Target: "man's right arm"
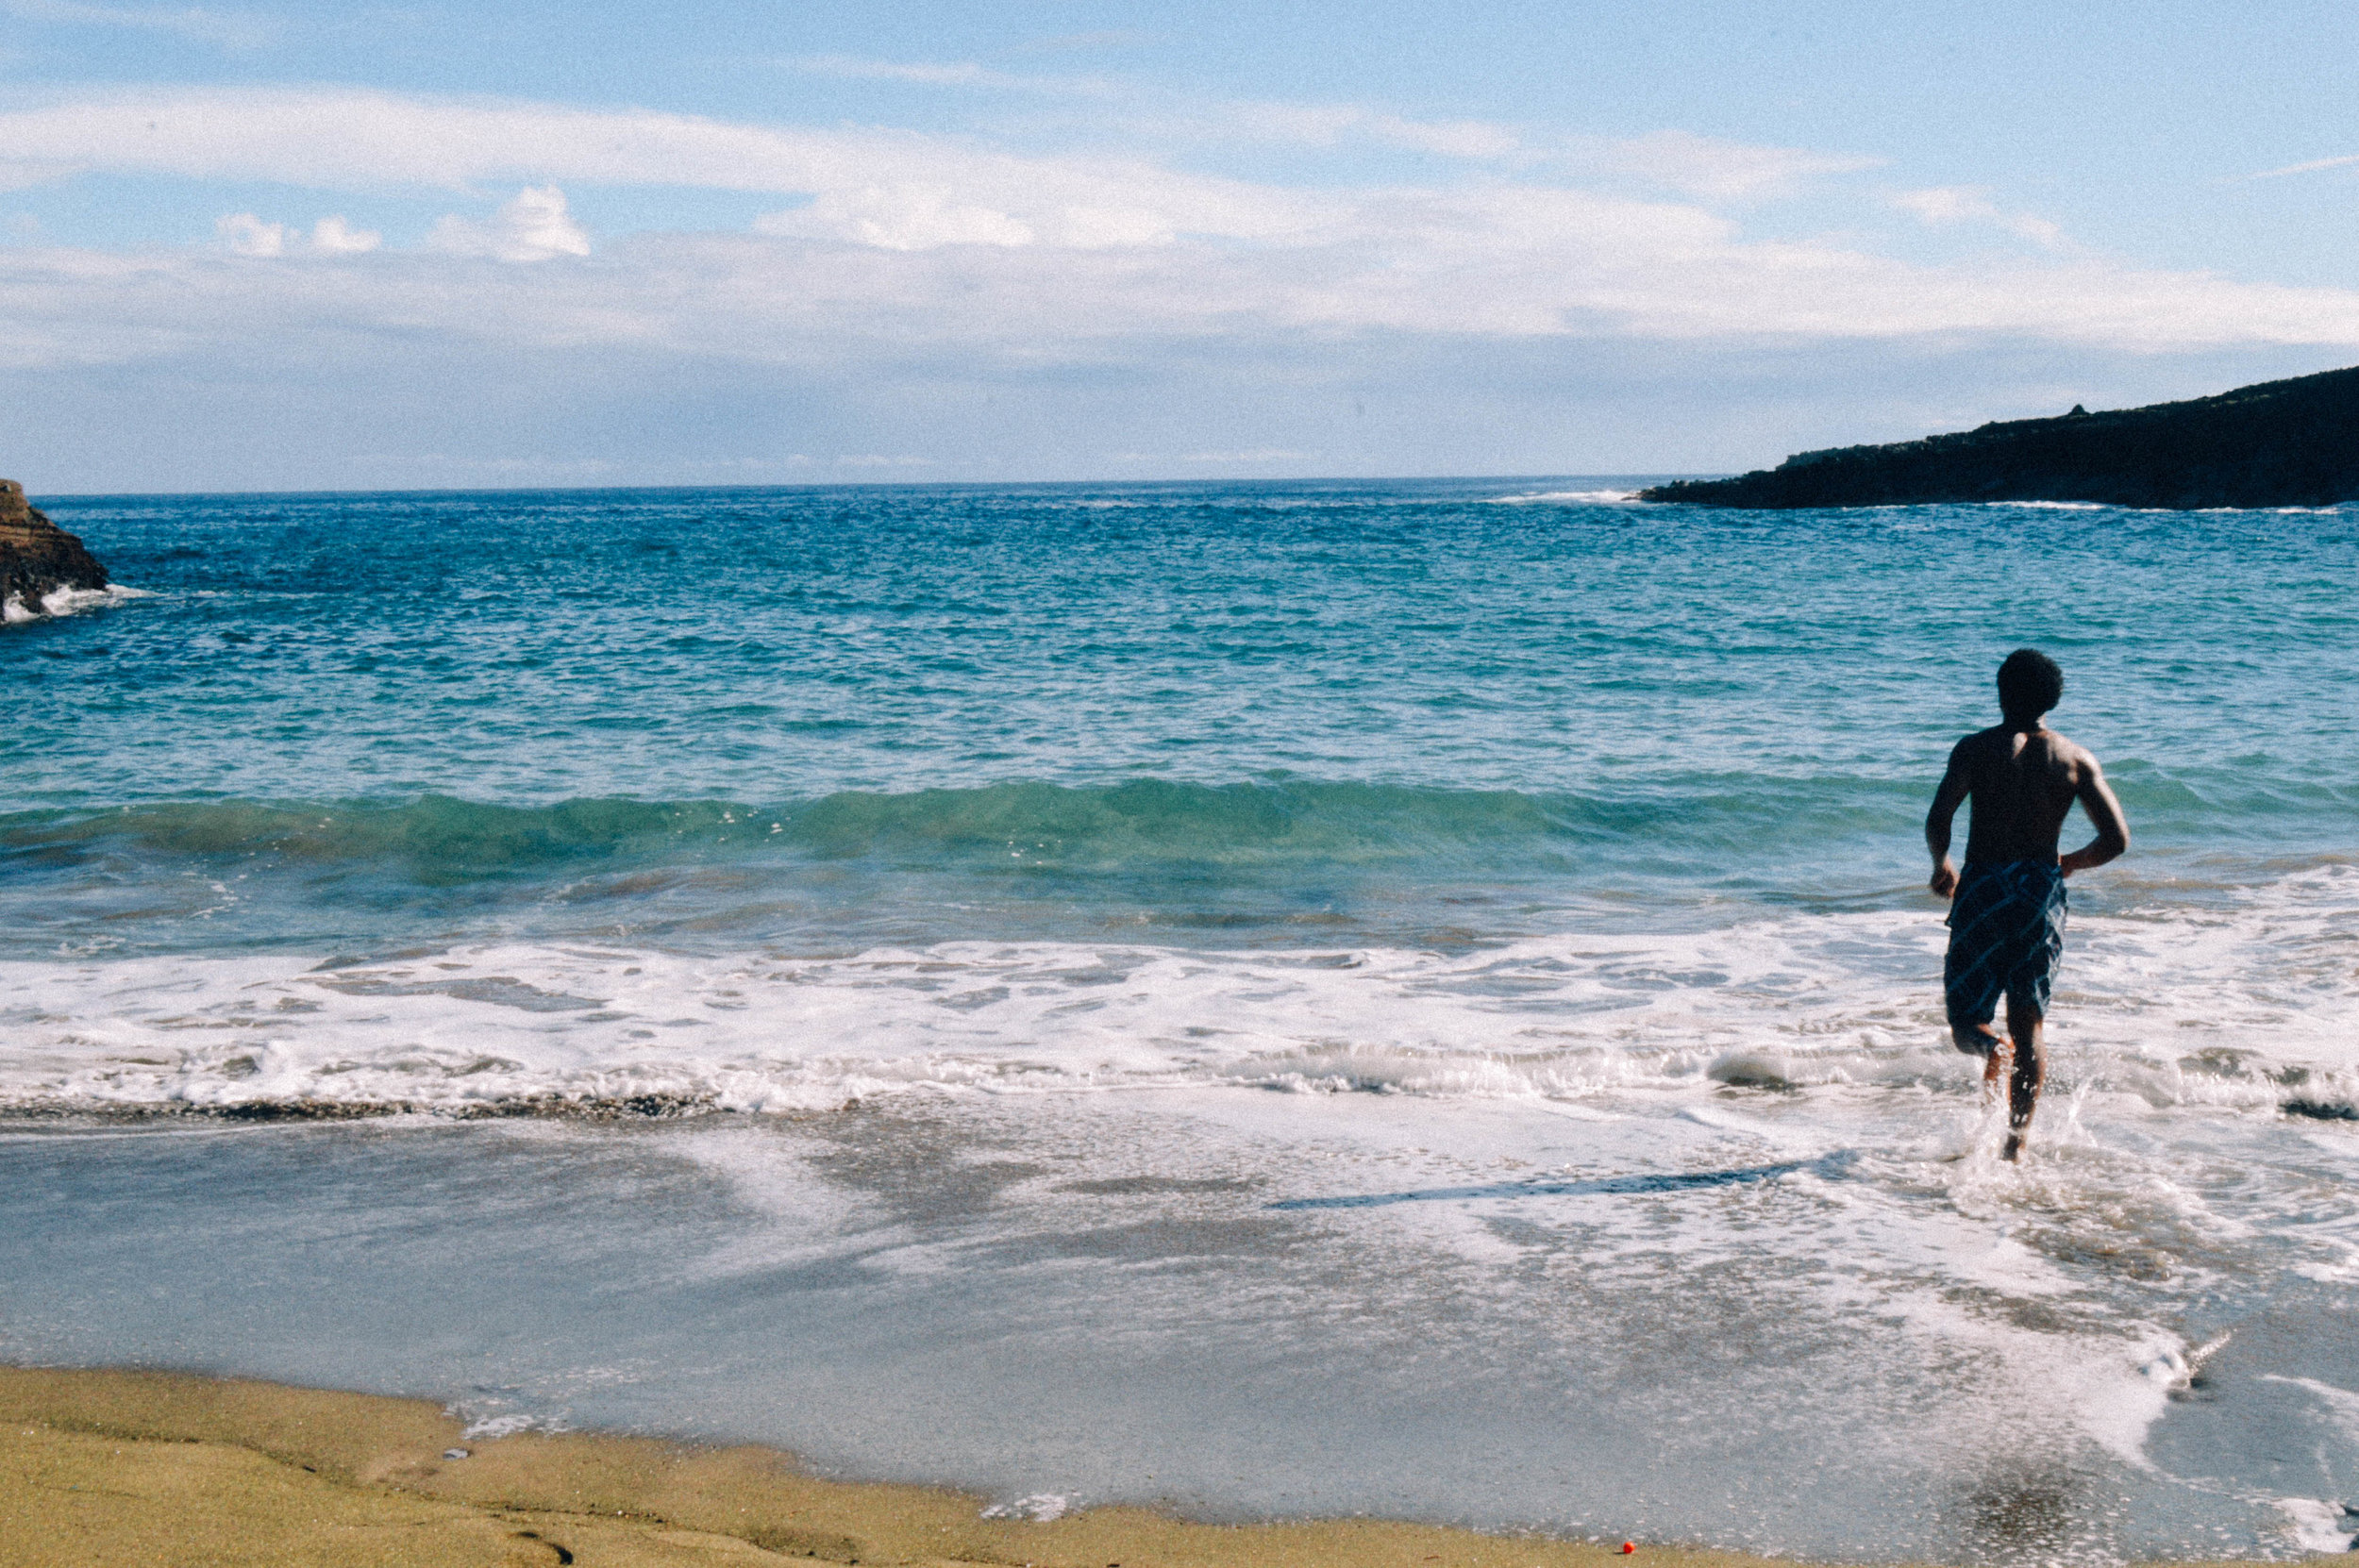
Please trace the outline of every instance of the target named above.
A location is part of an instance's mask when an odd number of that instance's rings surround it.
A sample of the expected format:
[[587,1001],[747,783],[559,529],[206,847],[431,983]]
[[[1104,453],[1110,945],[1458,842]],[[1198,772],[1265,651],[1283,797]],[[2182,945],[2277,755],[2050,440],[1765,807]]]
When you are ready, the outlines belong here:
[[2065,876],[2106,863],[2125,853],[2131,841],[2124,813],[2093,755],[2083,753],[2076,796],[2096,828],[2098,836],[2085,846],[2059,857],[2059,866]]
[[1932,892],[1945,899],[1953,895],[1957,885],[1957,872],[1949,853],[1955,813],[1969,792],[1969,777],[1964,759],[1968,741],[1961,741],[1952,752],[1925,824],[1925,836],[1934,867],[1929,885]]

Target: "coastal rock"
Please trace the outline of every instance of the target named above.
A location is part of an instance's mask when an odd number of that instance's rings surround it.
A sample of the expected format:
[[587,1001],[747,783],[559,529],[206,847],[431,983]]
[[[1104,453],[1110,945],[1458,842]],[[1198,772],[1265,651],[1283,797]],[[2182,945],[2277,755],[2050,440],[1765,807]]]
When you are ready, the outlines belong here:
[[10,620],[44,614],[44,601],[61,590],[102,591],[109,587],[108,572],[76,537],[57,527],[42,511],[29,506],[21,483],[0,479],[0,603]]
[[1679,481],[1642,491],[1639,499],[1763,509],[2020,500],[2076,501],[2142,509],[2311,507],[2359,498],[2359,367],[2255,385],[2200,399],[2091,413],[2078,406],[2063,416],[1999,423],[1917,441],[1803,452],[1777,467],[1725,479]]

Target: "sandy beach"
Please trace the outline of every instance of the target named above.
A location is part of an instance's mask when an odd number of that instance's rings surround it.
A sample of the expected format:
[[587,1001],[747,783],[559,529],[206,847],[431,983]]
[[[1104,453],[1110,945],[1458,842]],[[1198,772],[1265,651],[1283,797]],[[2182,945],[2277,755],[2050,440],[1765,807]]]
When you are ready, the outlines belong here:
[[[39,1568],[259,1564],[462,1568],[567,1563],[672,1568],[805,1559],[842,1563],[1018,1563],[1045,1568],[1558,1568],[1619,1556],[1619,1544],[1492,1535],[1356,1518],[1249,1526],[1197,1525],[1137,1508],[1094,1509],[1045,1523],[983,1518],[983,1500],[945,1490],[814,1479],[784,1453],[758,1447],[713,1448],[605,1434],[528,1432],[477,1441],[435,1403],[164,1373],[0,1368],[0,1564]],[[1645,1543],[1638,1556],[1684,1568],[1766,1560]]]

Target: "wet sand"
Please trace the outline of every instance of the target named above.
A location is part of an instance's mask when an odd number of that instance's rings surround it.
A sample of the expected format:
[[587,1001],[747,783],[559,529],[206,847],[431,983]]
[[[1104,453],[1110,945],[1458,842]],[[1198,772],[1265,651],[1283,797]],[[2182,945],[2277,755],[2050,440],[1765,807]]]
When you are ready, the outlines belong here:
[[[774,1449],[706,1447],[613,1435],[523,1433],[483,1441],[463,1438],[461,1424],[430,1402],[157,1373],[0,1368],[0,1568],[95,1568],[249,1564],[429,1568],[555,1564],[660,1568],[811,1560],[844,1563],[1022,1564],[1046,1568],[1566,1568],[1620,1557],[1619,1544],[1501,1536],[1396,1522],[1337,1519],[1244,1526],[1194,1524],[1138,1508],[1093,1509],[1046,1523],[983,1519],[981,1499],[943,1489],[819,1480]],[[1769,1560],[1642,1543],[1638,1556],[1677,1568],[1732,1567]]]

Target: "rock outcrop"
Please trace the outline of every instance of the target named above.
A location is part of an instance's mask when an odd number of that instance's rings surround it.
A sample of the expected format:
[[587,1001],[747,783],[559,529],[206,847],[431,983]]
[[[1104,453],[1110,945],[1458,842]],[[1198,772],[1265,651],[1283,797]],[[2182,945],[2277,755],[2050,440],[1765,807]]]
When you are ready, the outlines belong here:
[[2308,507],[2359,499],[2359,367],[2251,386],[2200,399],[2118,410],[1984,425],[1977,429],[1893,444],[1847,447],[1797,454],[1777,468],[1726,479],[1674,482],[1640,492],[1640,499],[1765,509],[2016,500],[2079,501],[2148,509]]
[[62,589],[96,591],[109,587],[108,572],[76,537],[57,527],[42,511],[29,506],[21,483],[0,479],[0,605],[11,617],[42,613],[44,600]]

